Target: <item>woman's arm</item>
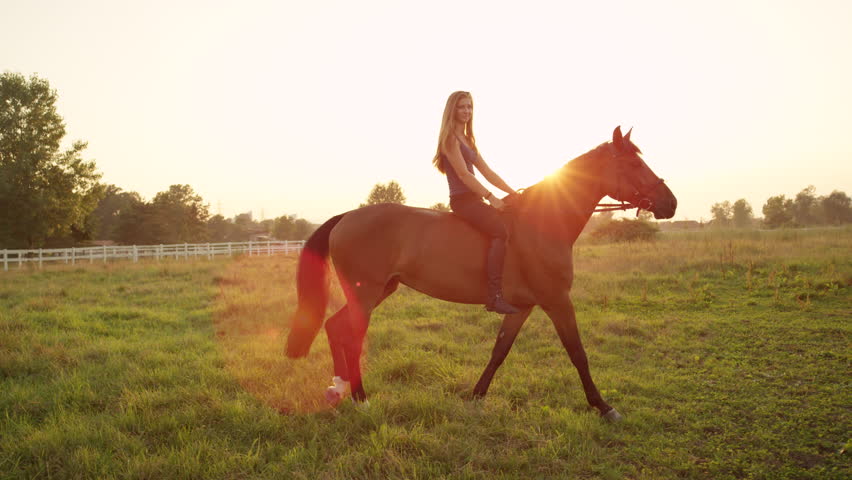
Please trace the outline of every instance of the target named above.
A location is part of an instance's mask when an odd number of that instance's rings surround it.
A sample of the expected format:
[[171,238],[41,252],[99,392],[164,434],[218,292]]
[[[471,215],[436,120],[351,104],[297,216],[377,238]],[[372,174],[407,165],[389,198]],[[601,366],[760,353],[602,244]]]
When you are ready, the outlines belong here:
[[[478,181],[478,179],[467,170],[460,148],[458,139],[454,138],[450,138],[444,152],[450,166],[456,173],[462,182],[473,192],[489,201],[495,208],[502,208],[503,202]],[[480,171],[485,175],[484,171],[480,167]]]
[[510,187],[499,175],[490,168],[484,160],[478,153],[475,165],[485,178],[493,185],[508,194],[516,194],[515,190]]

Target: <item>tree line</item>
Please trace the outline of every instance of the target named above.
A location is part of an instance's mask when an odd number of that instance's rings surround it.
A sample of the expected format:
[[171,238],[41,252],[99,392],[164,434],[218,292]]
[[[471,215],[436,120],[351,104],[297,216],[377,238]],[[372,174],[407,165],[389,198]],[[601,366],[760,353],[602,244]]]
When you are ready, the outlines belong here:
[[712,220],[711,225],[719,227],[727,227],[744,228],[757,225],[772,229],[777,228],[820,226],[832,226],[852,223],[852,199],[844,192],[837,190],[826,196],[817,196],[814,185],[810,185],[802,190],[793,198],[788,198],[784,195],[771,196],[762,207],[763,218],[759,221],[754,218],[752,208],[745,199],[739,199],[732,204],[728,201],[715,203],[711,207]]
[[316,226],[291,214],[256,223],[248,212],[228,220],[221,215],[210,215],[208,204],[188,185],[173,185],[147,202],[137,192],[126,192],[114,185],[102,184],[94,162],[81,158],[87,142],[75,141],[67,151],[59,148],[66,132],[64,122],[56,108],[57,94],[46,80],[34,75],[29,79],[18,73],[5,72],[0,77],[0,246],[7,248],[63,247],[91,240],[107,240],[127,244],[156,244],[243,241],[262,233],[281,239],[304,240]]
[[162,244],[216,242],[240,242],[250,240],[253,235],[268,235],[281,240],[304,240],[316,227],[306,220],[292,215],[286,215],[258,222],[253,219],[251,213],[244,213],[228,219],[219,214],[210,216],[208,204],[188,185],[171,185],[168,190],[156,194],[150,202],[145,202],[137,192],[125,192],[113,185],[108,185],[104,196],[87,219],[86,231],[89,237],[101,240],[110,240],[124,244]]

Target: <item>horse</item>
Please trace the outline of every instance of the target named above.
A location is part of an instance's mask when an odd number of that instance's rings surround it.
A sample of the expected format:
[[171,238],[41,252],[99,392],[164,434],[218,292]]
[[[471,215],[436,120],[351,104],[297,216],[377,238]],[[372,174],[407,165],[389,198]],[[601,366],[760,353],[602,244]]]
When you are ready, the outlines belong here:
[[[367,401],[360,365],[363,344],[372,311],[402,283],[419,292],[446,301],[470,304],[485,304],[487,238],[452,213],[387,203],[367,206],[332,217],[312,234],[303,247],[297,270],[298,307],[291,318],[286,353],[292,359],[306,356],[323,323],[329,298],[330,257],[347,303],[324,323],[333,360],[334,384],[326,392],[326,400],[336,405],[349,387],[351,398],[360,405]],[[522,312],[504,316],[490,360],[474,388],[473,398],[484,397],[496,372],[507,355],[521,327],[537,304],[547,313],[581,380],[588,404],[607,420],[618,421],[623,417],[604,400],[591,377],[587,357],[580,338],[570,292],[573,280],[572,246],[594,211],[637,208],[649,211],[658,219],[673,218],[678,202],[669,188],[643,161],[640,150],[630,139],[631,130],[623,136],[619,125],[613,132],[611,140],[572,160],[540,182],[508,198],[504,214],[510,234],[503,276],[505,298]],[[618,200],[620,204],[599,204],[605,195]]]

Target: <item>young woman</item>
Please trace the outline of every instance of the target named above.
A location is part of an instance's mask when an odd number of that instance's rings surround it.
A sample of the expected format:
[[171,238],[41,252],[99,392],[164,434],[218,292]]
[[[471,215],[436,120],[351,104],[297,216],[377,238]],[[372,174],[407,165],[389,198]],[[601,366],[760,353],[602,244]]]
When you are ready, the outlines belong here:
[[[489,237],[490,243],[487,258],[488,294],[486,309],[503,314],[518,313],[518,309],[504,300],[502,290],[502,274],[508,233],[498,211],[504,207],[503,201],[488,190],[475,176],[474,167],[494,186],[510,195],[516,193],[506,182],[489,167],[478,152],[473,131],[473,104],[470,92],[458,91],[451,94],[446,103],[441,126],[437,151],[432,163],[447,177],[449,189],[451,210],[469,224]],[[490,205],[483,202],[483,197]]]

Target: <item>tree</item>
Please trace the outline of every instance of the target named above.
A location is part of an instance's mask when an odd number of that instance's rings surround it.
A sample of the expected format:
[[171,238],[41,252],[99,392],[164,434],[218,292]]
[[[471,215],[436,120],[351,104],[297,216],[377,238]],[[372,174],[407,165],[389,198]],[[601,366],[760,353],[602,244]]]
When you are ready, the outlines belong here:
[[395,181],[391,181],[386,185],[378,183],[374,186],[367,199],[366,203],[359,205],[359,208],[367,205],[371,205],[381,203],[390,203],[405,204],[406,198],[399,184]]
[[233,224],[226,219],[220,214],[218,214],[209,218],[206,225],[208,240],[212,242],[225,242],[230,241],[230,234],[233,229]]
[[163,230],[163,226],[156,218],[156,211],[152,204],[141,201],[132,205],[128,210],[124,211],[120,214],[118,223],[115,233],[115,238],[119,243],[129,245],[151,245],[165,243],[169,243],[163,240],[166,236]]
[[732,222],[735,228],[746,228],[752,226],[753,216],[753,210],[749,203],[744,199],[740,199],[735,201],[732,207]]
[[296,217],[293,215],[284,215],[275,219],[274,220],[274,225],[272,231],[273,236],[277,239],[282,240],[289,240],[293,239],[294,224]]
[[582,233],[592,233],[603,226],[613,221],[614,213],[613,211],[606,211],[598,213],[592,215],[584,227]]
[[253,219],[252,213],[250,211],[236,215],[233,219],[233,226],[232,233],[228,241],[248,241],[251,235],[256,229],[256,223]]
[[725,201],[720,203],[716,203],[711,206],[712,224],[717,227],[726,227],[730,225],[732,217],[732,207],[729,201]]
[[301,218],[297,218],[294,223],[293,240],[306,240],[315,229],[316,227],[308,222],[307,220]]
[[151,203],[154,215],[154,220],[159,226],[163,236],[159,243],[173,244],[178,243],[191,243],[205,241],[207,232],[206,223],[209,216],[209,207],[203,200],[189,185],[171,185],[167,191],[157,193]]
[[28,80],[22,75],[8,72],[0,75],[0,206],[0,241],[4,246],[33,248],[42,245],[51,236],[57,237],[71,233],[73,225],[78,232],[86,229],[85,221],[104,193],[104,187],[98,183],[100,176],[94,162],[82,160],[81,154],[88,144],[81,141],[74,142],[70,149],[60,152],[60,144],[65,134],[63,119],[56,110],[57,95],[46,80],[33,76]]
[[794,202],[790,199],[786,199],[785,195],[770,197],[765,204],[762,209],[764,216],[764,224],[769,228],[778,228],[792,225],[793,219],[793,208]]
[[268,234],[272,233],[274,229],[274,220],[272,219],[265,219],[267,220],[263,220],[258,224],[258,228],[261,229]]
[[636,215],[636,219],[647,222],[649,222],[653,221],[653,212],[652,212],[648,210],[637,210]]
[[275,223],[272,231],[275,238],[282,240],[306,240],[313,232],[317,226],[312,224],[306,220],[293,215],[285,215],[275,219]]
[[143,203],[141,196],[136,192],[123,192],[122,189],[114,185],[106,185],[104,197],[99,202],[96,207],[90,214],[87,223],[91,225],[92,238],[102,240],[117,240],[117,233],[121,220],[121,216],[128,213],[137,205]]
[[439,202],[429,207],[430,209],[443,212],[451,212],[450,207],[443,203]]
[[599,240],[606,240],[618,242],[646,241],[654,239],[660,229],[654,223],[648,222],[641,219],[633,219],[621,218],[623,219],[608,222],[602,225],[591,233],[592,237]]
[[810,185],[797,194],[793,203],[792,210],[793,219],[795,223],[801,226],[813,225],[818,223],[818,201],[815,194],[815,187]]
[[826,222],[832,225],[837,225],[852,222],[852,199],[845,193],[836,189],[830,195],[821,198],[820,204]]

